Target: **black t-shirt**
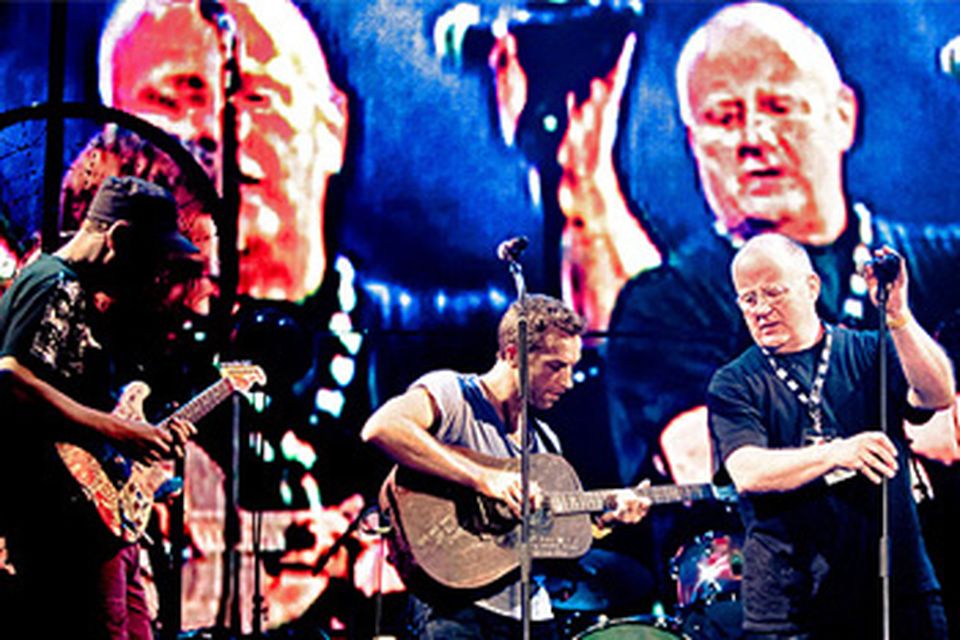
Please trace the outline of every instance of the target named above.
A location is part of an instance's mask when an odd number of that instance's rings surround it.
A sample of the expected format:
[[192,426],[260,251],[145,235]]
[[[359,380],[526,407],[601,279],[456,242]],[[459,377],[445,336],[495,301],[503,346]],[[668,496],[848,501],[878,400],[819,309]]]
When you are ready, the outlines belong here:
[[66,262],[54,256],[42,255],[24,270],[0,300],[0,355],[13,356],[36,375],[80,402],[105,410],[112,409],[111,378],[112,364],[106,349],[106,343],[97,324],[97,314],[92,312],[93,304],[75,272]]
[[[713,373],[752,344],[738,308],[729,269],[735,250],[727,240],[708,230],[691,236],[663,266],[639,274],[621,289],[611,320],[605,355],[612,439],[624,484],[650,475],[650,456],[656,449],[661,431],[678,414],[704,404],[708,382]],[[960,306],[960,287],[942,287],[944,274],[956,272],[960,264],[960,226],[915,226],[874,219],[872,234],[875,244],[888,244],[905,257],[909,269],[911,307],[921,324],[930,329]],[[839,240],[827,247],[806,247],[814,267],[823,283],[817,311],[825,321],[855,328],[876,328],[877,312],[865,295],[850,291],[855,266],[853,254],[861,240],[854,215]],[[864,312],[859,320],[847,307],[850,300]]]
[[[828,485],[822,478],[792,491],[741,495],[740,509],[746,532],[742,591],[746,630],[762,632],[801,632],[835,620],[878,620],[879,582],[880,488],[859,475]],[[776,449],[802,446],[804,430],[812,423],[806,408],[774,371],[758,347],[751,347],[733,362],[719,370],[710,382],[707,400],[715,452],[723,462],[738,448],[748,445]],[[907,450],[902,425],[904,415],[915,422],[931,414],[907,407],[907,386],[891,340],[888,351],[888,432],[899,450],[899,473],[889,482],[891,511],[892,585],[897,599],[939,588],[920,535],[915,505],[910,492]],[[833,327],[833,345],[823,391],[823,428],[845,438],[879,426],[878,334]],[[809,392],[824,340],[812,348],[777,358],[783,367]]]
[[[0,299],[0,355],[13,356],[36,375],[80,403],[105,410],[113,408],[112,360],[97,324],[98,314],[93,311],[93,303],[75,271],[66,262],[54,256],[43,255],[26,267]],[[16,411],[3,421],[5,446],[0,467],[0,503],[4,506],[6,526],[19,528],[9,533],[32,537],[31,531],[47,527],[50,520],[63,526],[75,511],[72,506],[79,491],[58,459],[53,444],[64,436],[53,416],[42,411],[32,412]],[[24,480],[29,479],[29,491],[24,490]]]

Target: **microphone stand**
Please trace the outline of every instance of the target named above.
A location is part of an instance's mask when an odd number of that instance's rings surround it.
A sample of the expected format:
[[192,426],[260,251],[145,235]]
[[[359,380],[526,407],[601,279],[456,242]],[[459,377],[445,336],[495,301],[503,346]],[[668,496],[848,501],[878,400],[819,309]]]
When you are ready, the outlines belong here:
[[[221,118],[221,148],[220,185],[222,204],[219,218],[216,222],[219,237],[221,274],[220,300],[221,326],[227,327],[235,303],[239,269],[239,257],[236,251],[240,205],[240,173],[238,157],[237,108],[234,100],[240,89],[241,81],[239,58],[240,39],[236,22],[221,0],[199,0],[198,7],[202,17],[215,27],[223,59],[222,74],[224,100]],[[239,609],[240,588],[239,525],[239,489],[241,432],[240,423],[240,404],[234,401],[231,440],[231,486],[228,492],[227,517],[228,523],[233,519],[236,527],[226,526],[226,538],[228,559],[228,573],[224,581],[232,579],[233,592],[231,600],[230,625],[238,634],[242,634],[242,624]],[[252,624],[254,638],[262,638],[262,616],[264,612],[259,571],[255,571]],[[253,553],[255,565],[259,569],[261,516],[260,510],[255,508],[253,520]]]
[[508,253],[509,269],[515,283],[520,312],[518,316],[518,348],[520,403],[521,477],[521,533],[520,538],[521,600],[522,640],[530,640],[531,569],[530,536],[530,444],[528,422],[528,359],[527,336],[528,328],[526,308],[526,287],[521,265],[514,255]]
[[[889,527],[890,515],[890,498],[889,479],[883,475],[881,486],[881,531],[879,543],[879,575],[881,583],[882,631],[882,640],[891,640],[891,613],[890,608],[891,594],[890,547]],[[886,319],[887,312],[886,307],[891,284],[878,281],[879,340],[878,345],[879,411],[879,426],[882,433],[888,436],[887,411],[887,383],[888,375],[887,368],[886,345],[888,334]]]

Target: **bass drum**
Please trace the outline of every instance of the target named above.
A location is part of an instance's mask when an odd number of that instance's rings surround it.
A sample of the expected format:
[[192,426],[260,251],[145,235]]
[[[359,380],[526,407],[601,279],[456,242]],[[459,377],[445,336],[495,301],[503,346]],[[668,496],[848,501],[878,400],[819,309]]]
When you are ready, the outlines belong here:
[[611,619],[597,624],[574,636],[573,640],[680,640],[689,639],[682,632],[678,621],[671,618],[655,616],[633,616],[623,618]]
[[742,536],[709,531],[695,539],[693,543],[680,548],[671,562],[671,573],[677,584],[677,600],[681,608],[688,608],[695,605],[709,605],[719,601],[738,599],[743,566],[742,543]]
[[681,619],[684,633],[694,640],[741,640],[744,636],[742,629],[742,606],[739,599],[743,565],[742,535],[709,531],[678,551],[671,563],[671,573],[677,583],[678,615]]

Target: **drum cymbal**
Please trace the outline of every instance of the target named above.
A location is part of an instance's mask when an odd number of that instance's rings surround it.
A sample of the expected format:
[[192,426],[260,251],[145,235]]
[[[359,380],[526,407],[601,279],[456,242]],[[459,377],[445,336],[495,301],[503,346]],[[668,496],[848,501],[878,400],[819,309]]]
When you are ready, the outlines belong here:
[[605,611],[633,604],[650,594],[653,586],[653,576],[638,560],[625,555],[602,549],[592,549],[576,562],[570,562],[547,578],[545,585],[550,595],[554,609],[562,611]]

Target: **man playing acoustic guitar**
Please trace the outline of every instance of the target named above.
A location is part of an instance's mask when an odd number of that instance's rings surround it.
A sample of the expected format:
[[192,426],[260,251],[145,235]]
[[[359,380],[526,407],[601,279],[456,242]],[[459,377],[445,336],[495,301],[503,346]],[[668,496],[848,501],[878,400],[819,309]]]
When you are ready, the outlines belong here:
[[[518,348],[519,303],[513,303],[502,317],[498,332],[498,351],[493,368],[480,375],[441,370],[429,373],[416,380],[406,392],[386,402],[369,419],[362,430],[362,438],[379,446],[403,467],[447,481],[506,504],[516,517],[521,513],[521,477],[517,467],[496,469],[453,447],[459,447],[497,458],[518,458],[521,454],[519,420],[521,412]],[[484,591],[470,592],[477,599],[467,602],[448,596],[436,600],[426,589],[411,596],[413,634],[420,638],[459,638],[510,639],[520,637],[521,604],[519,583],[511,572],[505,580],[497,580]],[[537,410],[550,409],[573,384],[573,370],[580,357],[584,320],[558,300],[542,295],[528,295],[526,313],[528,330],[529,404]],[[616,521],[636,523],[646,514],[651,500],[631,490],[611,490],[604,513],[598,518],[601,525]],[[543,586],[532,586],[531,635],[535,638],[559,638],[548,594]],[[531,419],[529,426],[534,454],[560,452],[557,437],[541,420]],[[545,494],[536,482],[531,482],[530,493],[533,509],[539,506]]]
[[196,431],[190,422],[173,418],[164,429],[154,427],[130,410],[112,410],[125,364],[148,341],[144,328],[174,281],[188,273],[195,247],[178,232],[176,203],[166,190],[137,178],[108,178],[98,191],[78,232],[53,255],[44,254],[25,268],[0,300],[0,404],[3,408],[4,452],[0,482],[0,525],[7,533],[18,585],[0,603],[0,626],[13,637],[152,639],[139,573],[139,547],[109,534],[92,506],[99,490],[82,489],[69,475],[53,444],[66,440],[89,448],[113,446],[112,464],[150,463],[181,453],[183,444]]

